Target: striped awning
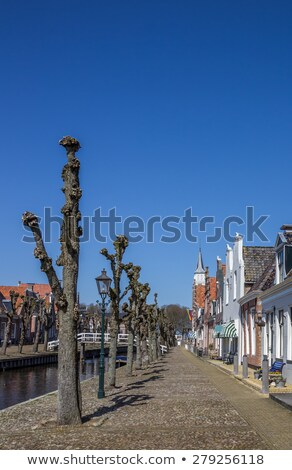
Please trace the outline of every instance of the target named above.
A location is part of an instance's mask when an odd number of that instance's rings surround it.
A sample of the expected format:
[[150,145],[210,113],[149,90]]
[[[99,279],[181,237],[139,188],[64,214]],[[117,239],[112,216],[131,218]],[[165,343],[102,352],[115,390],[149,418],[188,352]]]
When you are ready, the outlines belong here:
[[233,338],[238,336],[234,321],[231,321],[227,323],[222,325],[222,329],[219,335],[220,338]]

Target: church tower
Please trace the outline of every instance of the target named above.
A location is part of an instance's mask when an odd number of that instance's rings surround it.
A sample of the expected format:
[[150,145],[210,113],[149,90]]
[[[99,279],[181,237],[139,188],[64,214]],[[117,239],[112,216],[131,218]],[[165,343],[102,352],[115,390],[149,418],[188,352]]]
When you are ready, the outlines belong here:
[[194,284],[197,285],[205,285],[205,272],[202,255],[201,248],[199,250],[199,254],[198,259],[197,266],[196,270],[194,274]]

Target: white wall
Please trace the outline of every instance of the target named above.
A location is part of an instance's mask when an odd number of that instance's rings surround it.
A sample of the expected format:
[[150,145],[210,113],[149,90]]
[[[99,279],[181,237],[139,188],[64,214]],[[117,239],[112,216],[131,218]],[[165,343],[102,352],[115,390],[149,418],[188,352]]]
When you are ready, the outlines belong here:
[[[267,354],[271,363],[278,359],[284,360],[282,361],[286,363],[283,370],[283,376],[287,378],[287,382],[292,383],[292,320],[291,316],[292,300],[292,279],[288,279],[282,283],[283,288],[281,290],[273,288],[270,289],[271,293],[267,292],[263,295],[267,295],[262,300],[263,311],[267,318],[270,318],[271,312],[274,313],[273,334],[273,350],[270,349],[272,332],[268,321],[263,329],[262,353]],[[280,353],[280,336],[279,313],[282,309],[284,313],[283,324],[283,341],[282,356]]]
[[[226,322],[232,320],[236,320],[240,318],[240,306],[238,301],[244,294],[244,264],[242,252],[243,244],[243,240],[241,235],[237,235],[235,241],[233,248],[227,245],[226,258],[226,273],[224,281],[224,291],[223,314],[223,321]],[[229,284],[229,294],[227,300],[226,289]],[[236,277],[236,283],[234,282]]]

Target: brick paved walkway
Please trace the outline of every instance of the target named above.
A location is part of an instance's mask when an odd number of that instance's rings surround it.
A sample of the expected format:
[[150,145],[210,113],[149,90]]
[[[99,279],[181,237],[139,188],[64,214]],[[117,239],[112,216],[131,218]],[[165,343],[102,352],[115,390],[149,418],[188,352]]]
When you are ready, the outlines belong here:
[[56,395],[52,394],[36,400],[0,412],[0,449],[203,449],[292,449],[292,416],[291,412],[205,361],[194,356],[183,348],[175,348],[160,361],[147,370],[138,372],[136,376],[129,379],[124,376],[123,368],[118,369],[118,388],[111,392],[107,391],[107,397],[102,401],[96,399],[97,379],[92,379],[83,384],[84,425],[71,427],[56,427],[55,418]]

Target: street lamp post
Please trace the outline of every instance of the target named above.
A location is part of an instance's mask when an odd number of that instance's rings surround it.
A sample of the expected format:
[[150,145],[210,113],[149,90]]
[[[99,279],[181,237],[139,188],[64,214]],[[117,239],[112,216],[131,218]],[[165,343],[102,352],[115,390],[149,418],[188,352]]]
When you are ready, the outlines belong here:
[[101,275],[96,278],[96,282],[98,290],[102,300],[102,305],[101,310],[102,314],[101,331],[101,341],[100,358],[99,377],[98,399],[104,398],[105,394],[104,389],[104,374],[105,370],[104,359],[104,337],[105,331],[104,333],[105,325],[105,298],[109,295],[112,279],[107,276],[105,269],[103,269]]

